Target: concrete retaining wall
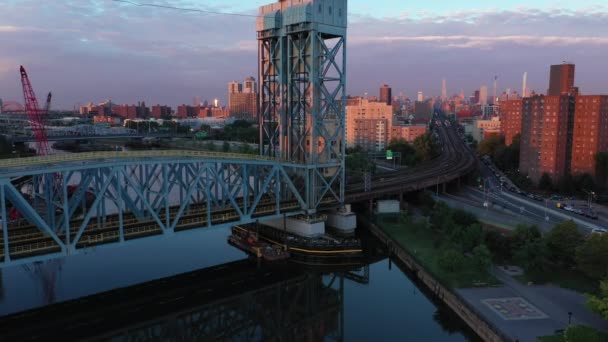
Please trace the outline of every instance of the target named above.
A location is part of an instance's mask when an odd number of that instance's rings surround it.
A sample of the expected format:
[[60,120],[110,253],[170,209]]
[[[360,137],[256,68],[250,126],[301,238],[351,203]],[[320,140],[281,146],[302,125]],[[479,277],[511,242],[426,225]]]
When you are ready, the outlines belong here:
[[366,225],[372,233],[375,236],[386,245],[390,253],[395,256],[419,278],[422,283],[426,286],[451,309],[480,337],[485,341],[507,341],[508,339],[501,334],[480,315],[461,298],[455,293],[441,284],[429,273],[395,240],[374,224],[366,223]]

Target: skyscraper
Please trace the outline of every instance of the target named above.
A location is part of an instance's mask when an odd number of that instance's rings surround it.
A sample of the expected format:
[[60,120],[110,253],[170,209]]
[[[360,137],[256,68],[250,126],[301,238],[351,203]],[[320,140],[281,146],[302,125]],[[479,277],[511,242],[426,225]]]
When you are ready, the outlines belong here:
[[550,81],[549,88],[546,95],[553,96],[557,96],[565,94],[572,94],[574,86],[575,68],[575,64],[569,64],[566,63],[558,65],[551,65],[550,70]]
[[484,85],[480,87],[479,96],[479,103],[482,107],[483,106],[487,105],[488,101],[488,90],[487,86]]
[[442,82],[442,93],[441,98],[442,102],[445,102],[447,99],[447,90],[446,79],[443,79]]
[[380,102],[383,102],[389,105],[392,105],[392,89],[386,84],[384,84],[380,89]]
[[418,91],[417,96],[417,100],[418,102],[422,102],[424,100],[424,96],[422,91]]
[[527,72],[524,72],[523,77],[522,92],[521,96],[524,98],[528,96],[527,79]]
[[247,77],[242,85],[235,81],[229,82],[228,106],[229,115],[241,119],[254,119],[258,116],[258,111],[257,88],[255,78],[251,77]]

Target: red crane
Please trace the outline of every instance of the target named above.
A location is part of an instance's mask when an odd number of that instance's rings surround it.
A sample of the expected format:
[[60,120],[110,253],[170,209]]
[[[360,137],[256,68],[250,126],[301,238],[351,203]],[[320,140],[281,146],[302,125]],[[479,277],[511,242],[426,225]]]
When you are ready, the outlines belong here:
[[[39,109],[37,100],[26,71],[24,67],[20,65],[20,70],[24,96],[25,110],[29,118],[33,133],[37,143],[37,154],[42,156],[50,154],[50,151],[48,142],[48,138],[45,126],[45,118],[47,113]],[[47,104],[50,105],[50,93],[47,99]]]

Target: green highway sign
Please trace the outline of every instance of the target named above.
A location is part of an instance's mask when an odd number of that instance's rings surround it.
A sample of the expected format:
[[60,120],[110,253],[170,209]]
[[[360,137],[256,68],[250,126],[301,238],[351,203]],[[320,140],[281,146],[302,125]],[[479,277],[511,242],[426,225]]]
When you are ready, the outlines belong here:
[[392,160],[393,158],[393,152],[391,150],[387,150],[386,153],[386,159],[388,160]]

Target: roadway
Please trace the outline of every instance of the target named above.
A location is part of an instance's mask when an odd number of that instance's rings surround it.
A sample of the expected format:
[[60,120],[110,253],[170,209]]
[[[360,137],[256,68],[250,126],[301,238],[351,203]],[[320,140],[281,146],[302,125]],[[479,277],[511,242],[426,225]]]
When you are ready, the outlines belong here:
[[546,222],[545,229],[550,229],[554,225],[570,219],[579,225],[583,231],[588,232],[596,228],[604,228],[606,221],[606,217],[601,217],[597,220],[586,217],[565,211],[556,207],[556,202],[545,199],[540,201],[532,199],[525,195],[506,190],[505,187],[500,185],[500,180],[486,164],[480,162],[480,171],[483,177],[484,181],[481,188],[468,187],[461,192],[461,196],[472,198],[482,204],[486,202],[488,206],[498,206],[520,215]]

